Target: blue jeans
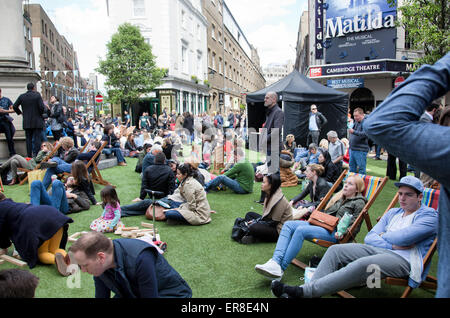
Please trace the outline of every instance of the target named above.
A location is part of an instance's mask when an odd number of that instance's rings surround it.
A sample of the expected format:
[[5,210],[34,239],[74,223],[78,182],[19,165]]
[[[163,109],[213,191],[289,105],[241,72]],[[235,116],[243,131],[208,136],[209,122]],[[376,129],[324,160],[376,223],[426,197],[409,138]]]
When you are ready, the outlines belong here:
[[207,191],[212,188],[215,188],[221,184],[223,184],[227,187],[231,189],[233,191],[238,194],[247,194],[248,192],[244,190],[238,182],[224,175],[220,175],[215,178],[209,182],[205,185],[205,190]]
[[125,160],[123,156],[122,152],[120,148],[104,148],[103,150],[103,154],[108,155],[114,154],[117,158],[118,163],[125,162]]
[[52,193],[51,197],[47,192],[43,184],[40,180],[36,180],[32,182],[30,190],[30,203],[35,206],[44,205],[48,205],[52,206],[60,211],[66,215],[69,211],[69,207],[64,186],[59,180],[55,180],[52,184]]
[[183,221],[187,223],[185,224],[189,224],[185,218],[182,215],[179,211],[175,210],[169,210],[165,212],[165,215],[166,219],[170,219],[179,221]]
[[376,151],[376,158],[380,158],[381,152],[381,146],[379,145],[375,145]]
[[48,168],[45,174],[42,182],[45,189],[47,189],[51,183],[51,176],[54,175],[60,174],[64,172],[66,172],[71,173],[71,169],[72,165],[65,162],[65,161],[58,157],[54,157],[48,161],[58,162],[58,166],[53,168]]
[[322,227],[310,225],[308,221],[287,221],[283,226],[278,239],[272,259],[278,263],[284,271],[299,252],[305,239],[310,240],[316,238],[332,242],[337,242],[334,236],[335,232],[330,233]]
[[[140,215],[145,215],[147,208],[154,202],[150,199],[146,199],[129,205],[123,206],[121,206],[121,217],[124,217]],[[183,202],[178,202],[171,200],[166,197],[160,200],[168,204],[172,208],[178,208],[182,203]]]
[[349,171],[352,172],[366,175],[366,172],[367,152],[361,151],[351,150],[350,153],[349,167]]

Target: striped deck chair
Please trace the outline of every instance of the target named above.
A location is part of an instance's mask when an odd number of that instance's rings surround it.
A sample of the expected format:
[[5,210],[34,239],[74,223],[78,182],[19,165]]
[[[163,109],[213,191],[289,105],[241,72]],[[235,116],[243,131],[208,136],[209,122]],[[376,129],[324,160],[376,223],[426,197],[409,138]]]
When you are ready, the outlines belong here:
[[[357,174],[344,170],[317,208],[318,211],[323,211],[326,205],[329,201],[334,192],[341,182],[346,180],[349,176],[356,175],[360,176],[363,180],[365,184],[365,189],[363,193],[367,200],[366,204],[357,218],[341,240],[337,244],[341,244],[351,242],[355,242],[356,231],[364,220],[369,231],[373,228],[370,220],[369,213],[370,208],[384,187],[388,180],[388,177],[376,177],[368,175]],[[337,243],[318,239],[312,239],[311,242],[326,248]],[[307,268],[307,265],[295,258],[294,258],[291,263],[303,269]]]
[[[423,204],[436,210],[438,210],[438,205],[440,190],[437,190],[429,188],[425,188],[423,193],[423,197],[422,202]],[[402,278],[386,277],[385,282],[390,285],[405,286],[406,287],[401,296],[401,298],[405,298],[409,296],[414,289],[408,285],[408,278]],[[437,237],[433,242],[428,251],[423,261],[423,267],[425,272],[428,272],[431,261],[437,247]],[[437,278],[428,274],[425,279],[419,287],[426,289],[437,289]],[[396,206],[398,202],[398,192],[394,198],[389,205],[385,212],[385,213]]]

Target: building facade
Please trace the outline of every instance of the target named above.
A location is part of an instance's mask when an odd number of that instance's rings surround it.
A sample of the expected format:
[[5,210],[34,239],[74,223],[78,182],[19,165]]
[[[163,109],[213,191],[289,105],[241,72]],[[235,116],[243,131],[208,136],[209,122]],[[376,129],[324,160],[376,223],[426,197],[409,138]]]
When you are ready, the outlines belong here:
[[290,60],[289,60],[285,63],[271,63],[264,67],[263,68],[263,74],[266,81],[266,86],[269,86],[280,80],[292,72],[294,68],[294,63]]
[[43,97],[44,101],[48,101],[52,95],[57,96],[63,105],[76,109],[85,103],[84,94],[85,87],[83,87],[78,64],[77,57],[72,44],[62,35],[57,30],[50,18],[40,4],[25,4],[32,22],[31,28],[32,44],[34,55],[34,68],[41,76],[41,80],[36,87]]
[[265,80],[261,70],[259,58],[257,51],[248,41],[226,4],[223,0],[202,0],[202,7],[203,13],[208,22],[207,40],[208,50],[208,79],[210,86],[210,111],[219,111],[224,113],[230,110],[238,110],[241,105],[245,105],[245,95],[249,92],[253,92],[265,87]]
[[[309,10],[308,24],[300,23],[296,66],[299,71],[324,85],[349,93],[349,110],[352,114],[354,108],[360,107],[369,112],[386,98],[392,90],[414,70],[414,60],[422,55],[422,52],[411,50],[405,39],[405,30],[395,25],[397,14],[397,8],[389,6],[385,0],[347,0],[343,1],[329,0],[325,6],[322,0],[309,0]],[[403,3],[399,0],[398,5]]]
[[207,110],[209,90],[207,79],[207,53],[206,36],[207,22],[201,11],[200,0],[107,0],[108,15],[113,32],[117,30],[118,26],[126,22],[138,27],[147,43],[151,45],[153,53],[156,57],[156,66],[168,69],[167,75],[163,79],[163,84],[155,89],[155,91],[143,97],[142,101],[131,109],[134,122],[143,111],[160,114],[165,108],[169,113],[174,110],[178,113],[188,111],[196,115]]

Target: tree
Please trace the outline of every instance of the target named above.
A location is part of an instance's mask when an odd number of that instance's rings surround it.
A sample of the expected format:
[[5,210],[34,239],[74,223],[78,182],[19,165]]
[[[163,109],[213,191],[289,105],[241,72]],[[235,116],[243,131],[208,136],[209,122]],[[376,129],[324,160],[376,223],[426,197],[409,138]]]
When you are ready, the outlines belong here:
[[113,35],[110,42],[106,43],[108,51],[105,60],[100,60],[97,71],[102,74],[107,78],[105,85],[108,91],[109,102],[120,103],[123,101],[128,105],[138,101],[141,95],[151,92],[156,87],[160,85],[165,74],[166,70],[157,67],[155,61],[155,57],[152,53],[151,47],[143,38],[138,28],[128,23],[119,26],[118,32]]
[[[433,64],[447,53],[450,49],[450,9],[447,0],[403,0],[401,6],[397,8],[399,13],[397,23],[407,31],[406,41],[410,42],[413,49],[424,51],[424,56],[416,60],[416,67],[425,64]],[[399,0],[387,0],[392,7],[397,4]]]

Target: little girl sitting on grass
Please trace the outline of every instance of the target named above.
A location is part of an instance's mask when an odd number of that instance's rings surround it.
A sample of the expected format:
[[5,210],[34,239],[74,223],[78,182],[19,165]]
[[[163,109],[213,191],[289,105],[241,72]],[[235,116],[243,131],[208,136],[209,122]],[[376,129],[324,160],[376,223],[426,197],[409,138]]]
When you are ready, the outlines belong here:
[[101,190],[100,194],[102,202],[102,206],[104,210],[101,217],[96,219],[91,223],[90,228],[91,230],[104,233],[105,232],[113,232],[119,227],[123,226],[122,222],[120,221],[121,215],[120,201],[114,188],[108,185]]

